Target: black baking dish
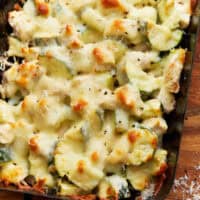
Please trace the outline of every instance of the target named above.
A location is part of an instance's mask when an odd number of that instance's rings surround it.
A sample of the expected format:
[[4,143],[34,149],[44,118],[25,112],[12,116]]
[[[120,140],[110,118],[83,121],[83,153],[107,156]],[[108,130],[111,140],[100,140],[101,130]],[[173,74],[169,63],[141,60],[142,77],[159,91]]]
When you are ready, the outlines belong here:
[[[167,120],[169,128],[167,133],[163,139],[163,147],[168,150],[168,169],[166,173],[166,177],[160,190],[155,197],[152,197],[148,200],[164,200],[171,188],[173,184],[179,152],[179,148],[182,134],[182,131],[187,102],[188,90],[190,82],[192,69],[193,68],[196,45],[198,36],[200,9],[200,1],[198,1],[192,17],[190,26],[185,32],[184,36],[180,45],[182,47],[188,49],[185,66],[182,72],[180,83],[180,92],[176,96],[176,108],[171,114],[164,116]],[[12,9],[14,4],[18,0],[0,0],[0,56],[6,51],[8,47],[7,42],[7,35],[11,30],[7,22],[7,15],[8,11]],[[31,195],[41,195],[37,193],[20,190],[12,186],[5,187],[1,185],[0,190],[8,191],[12,191],[24,193],[24,199],[31,200]],[[57,196],[49,195],[42,195],[49,198],[68,199],[70,198],[58,198]],[[132,194],[131,200],[135,199],[136,194]],[[0,79],[2,75],[0,72]]]

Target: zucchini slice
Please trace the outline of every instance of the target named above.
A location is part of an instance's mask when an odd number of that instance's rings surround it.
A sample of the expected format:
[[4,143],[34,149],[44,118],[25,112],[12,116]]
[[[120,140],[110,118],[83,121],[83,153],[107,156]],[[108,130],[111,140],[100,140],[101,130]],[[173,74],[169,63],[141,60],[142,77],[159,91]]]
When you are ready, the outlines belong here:
[[188,25],[190,20],[191,12],[191,2],[187,0],[161,0],[158,4],[158,12],[160,20],[164,25],[172,29],[179,28],[186,28]]
[[153,49],[161,51],[167,51],[177,46],[181,40],[182,38],[183,32],[179,30],[176,30],[172,31],[167,27],[160,25],[155,24],[151,22],[149,22],[147,26],[148,38],[153,48]]
[[67,63],[64,61],[60,59],[54,57],[40,56],[39,55],[38,61],[39,59],[39,64],[47,69],[47,74],[51,76],[56,77],[64,78],[68,79],[72,78],[72,74],[70,69]]
[[107,88],[112,89],[114,84],[114,81],[112,76],[111,73],[106,72],[104,73],[99,73],[94,76],[95,77],[95,81],[101,86]]

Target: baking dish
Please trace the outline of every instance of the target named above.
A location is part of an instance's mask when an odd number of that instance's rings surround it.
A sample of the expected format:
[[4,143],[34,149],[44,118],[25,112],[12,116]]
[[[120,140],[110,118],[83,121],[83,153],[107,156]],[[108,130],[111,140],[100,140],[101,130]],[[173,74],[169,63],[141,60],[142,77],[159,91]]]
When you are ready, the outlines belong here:
[[[176,97],[177,105],[175,110],[171,114],[166,116],[167,122],[168,120],[169,129],[163,140],[163,144],[164,148],[168,150],[169,154],[168,159],[169,166],[164,183],[161,189],[158,193],[154,198],[159,200],[163,199],[170,189],[173,182],[178,154],[179,146],[181,137],[181,133],[183,124],[185,110],[186,108],[187,94],[189,83],[192,67],[193,57],[195,53],[194,48],[195,41],[197,37],[197,25],[193,25],[193,22],[197,21],[197,17],[198,13],[198,5],[197,10],[194,14],[194,18],[192,21],[191,25],[186,32],[180,46],[188,49],[188,53],[184,69],[182,74],[181,83],[181,89],[179,93]],[[6,24],[6,12],[12,8],[14,1],[0,1],[1,11],[1,18],[0,22],[1,34],[1,54],[6,50],[6,42],[7,33],[9,32],[9,28]],[[3,190],[12,190],[21,192],[25,192],[21,190],[17,190],[9,186],[10,187],[2,187]],[[136,194],[132,194],[131,200],[133,199]],[[50,194],[50,198],[56,198]],[[33,194],[35,193],[30,193]]]

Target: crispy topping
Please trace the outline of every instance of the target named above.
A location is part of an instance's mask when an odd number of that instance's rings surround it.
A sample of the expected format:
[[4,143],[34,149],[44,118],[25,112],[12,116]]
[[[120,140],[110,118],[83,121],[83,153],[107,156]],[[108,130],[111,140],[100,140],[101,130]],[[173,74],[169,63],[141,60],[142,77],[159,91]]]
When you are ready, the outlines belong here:
[[34,152],[38,152],[38,146],[36,142],[36,138],[34,137],[29,140],[29,145],[30,149]]
[[129,133],[128,131],[128,139],[130,143],[135,143],[135,142],[139,136],[139,134],[138,133],[134,131],[130,131]]
[[26,87],[28,82],[27,78],[22,76],[21,78],[20,76],[20,78],[16,80],[16,83],[20,86],[25,88]]
[[120,4],[119,0],[101,0],[102,5],[106,8],[115,8],[120,6]]
[[88,104],[85,100],[81,99],[79,100],[78,101],[74,106],[73,104],[73,109],[75,112],[79,112],[83,110],[87,105]]
[[93,152],[91,155],[91,159],[93,162],[97,162],[99,158],[99,156],[98,152]]
[[65,30],[67,35],[71,36],[73,33],[73,29],[72,25],[66,25]]
[[155,136],[152,140],[152,145],[155,149],[157,146],[158,142],[156,137]]
[[38,14],[45,16],[47,16],[49,13],[49,7],[47,3],[43,2],[38,2],[37,7]]
[[125,107],[131,108],[131,109],[135,107],[135,103],[133,99],[129,99],[128,96],[128,89],[125,87],[117,89],[116,94],[117,99],[118,99],[121,104],[127,106]]
[[22,102],[21,106],[22,110],[25,110],[27,106],[27,101],[26,103],[27,99],[26,96]]
[[125,28],[123,24],[123,21],[119,19],[116,19],[113,23],[113,29],[120,32],[124,32],[125,30]]
[[80,48],[81,46],[81,44],[79,40],[76,39],[72,41],[69,45],[70,48]]
[[46,99],[42,98],[43,99],[40,99],[38,103],[40,107],[44,108],[47,104],[47,103]]
[[116,190],[115,192],[114,188],[112,188],[111,186],[107,188],[106,192],[109,197],[114,200],[118,200],[118,196]]
[[29,53],[29,49],[27,48],[23,48],[25,47],[21,48],[21,52],[24,54],[28,54]]
[[85,161],[83,160],[79,160],[77,164],[77,171],[80,173],[84,173],[85,163]]
[[94,48],[93,50],[93,54],[98,63],[102,63],[104,59],[103,58],[103,54],[100,48]]

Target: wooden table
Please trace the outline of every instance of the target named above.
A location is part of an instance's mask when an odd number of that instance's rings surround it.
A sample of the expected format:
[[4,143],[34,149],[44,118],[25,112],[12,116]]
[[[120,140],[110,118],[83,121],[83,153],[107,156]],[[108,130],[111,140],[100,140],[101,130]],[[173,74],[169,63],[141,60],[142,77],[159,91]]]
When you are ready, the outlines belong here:
[[[187,113],[185,119],[185,123],[182,140],[180,149],[180,153],[177,170],[176,177],[177,178],[185,175],[186,171],[191,180],[197,178],[197,182],[198,180],[200,184],[200,171],[195,170],[194,166],[200,165],[200,36],[199,38],[198,45],[198,49],[196,53],[195,59],[195,63],[192,75],[192,80],[189,93],[188,106]],[[21,194],[9,192],[0,192],[0,200],[23,200],[23,195]],[[179,188],[176,192],[171,191],[166,200],[185,200],[182,196],[182,192]],[[37,197],[33,200],[44,200]]]

